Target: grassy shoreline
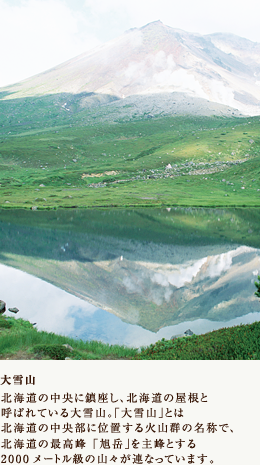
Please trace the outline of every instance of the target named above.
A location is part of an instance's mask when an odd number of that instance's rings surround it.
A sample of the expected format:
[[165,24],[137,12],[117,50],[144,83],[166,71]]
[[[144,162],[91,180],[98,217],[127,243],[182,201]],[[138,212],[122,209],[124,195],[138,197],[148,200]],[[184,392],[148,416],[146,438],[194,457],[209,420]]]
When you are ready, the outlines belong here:
[[30,322],[20,318],[8,317],[4,315],[0,315],[0,359],[16,359],[19,355],[19,359],[30,360],[63,360],[66,358],[70,358],[74,360],[126,359],[130,359],[137,353],[137,349],[130,349],[122,346],[105,344],[95,341],[86,341],[76,340],[69,337],[58,335],[43,331],[38,331]]
[[168,340],[163,339],[145,348],[135,349],[117,345],[110,345],[95,341],[83,341],[38,330],[28,321],[0,315],[0,360],[129,360],[260,360],[260,322],[216,330],[199,336],[195,335]]

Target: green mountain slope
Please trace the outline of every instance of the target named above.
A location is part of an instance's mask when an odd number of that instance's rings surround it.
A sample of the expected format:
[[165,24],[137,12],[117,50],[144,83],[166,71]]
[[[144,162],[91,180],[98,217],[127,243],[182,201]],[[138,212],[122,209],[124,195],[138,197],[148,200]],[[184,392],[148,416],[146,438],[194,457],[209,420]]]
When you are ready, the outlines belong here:
[[242,206],[260,206],[259,145],[259,117],[246,118],[194,115],[152,115],[140,112],[128,114],[128,108],[114,107],[112,103],[88,109],[82,108],[76,97],[71,97],[70,112],[63,107],[64,96],[50,96],[37,99],[0,100],[0,206],[5,207],[42,208],[73,207],[145,205]]

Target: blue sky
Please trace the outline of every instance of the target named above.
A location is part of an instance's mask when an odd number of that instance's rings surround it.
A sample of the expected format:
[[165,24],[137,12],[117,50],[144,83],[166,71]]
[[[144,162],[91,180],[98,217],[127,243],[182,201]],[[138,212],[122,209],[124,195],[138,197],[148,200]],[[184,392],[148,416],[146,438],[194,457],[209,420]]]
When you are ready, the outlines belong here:
[[194,0],[133,0],[78,0],[0,0],[0,39],[1,43],[0,56],[0,86],[4,86],[21,80],[50,68],[118,36],[128,29],[134,27],[140,27],[152,21],[160,20],[169,26],[203,34],[218,32],[230,32],[260,43],[260,34],[259,21],[260,5],[259,0]]

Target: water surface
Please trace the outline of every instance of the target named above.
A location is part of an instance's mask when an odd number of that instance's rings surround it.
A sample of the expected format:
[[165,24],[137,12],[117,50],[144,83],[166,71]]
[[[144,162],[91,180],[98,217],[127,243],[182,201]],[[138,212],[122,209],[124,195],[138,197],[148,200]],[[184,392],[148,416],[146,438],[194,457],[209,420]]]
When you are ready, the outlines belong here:
[[259,227],[260,209],[231,209],[225,210],[168,208],[164,209],[113,210],[27,211],[2,211],[0,226],[0,260],[1,298],[7,302],[8,307],[17,306],[20,310],[19,316],[37,323],[37,328],[85,339],[96,339],[111,343],[117,343],[136,346],[145,345],[163,337],[178,335],[189,329],[198,334],[225,326],[250,322],[258,319],[260,310],[259,300],[254,295],[254,281],[260,272]]

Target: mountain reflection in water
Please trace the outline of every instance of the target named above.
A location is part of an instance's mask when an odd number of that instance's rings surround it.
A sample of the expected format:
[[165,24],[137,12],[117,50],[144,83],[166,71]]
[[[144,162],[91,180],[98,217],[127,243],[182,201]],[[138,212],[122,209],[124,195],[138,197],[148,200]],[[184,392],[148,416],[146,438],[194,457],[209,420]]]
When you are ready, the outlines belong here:
[[260,320],[260,313],[249,313],[241,317],[235,318],[227,322],[216,322],[204,319],[198,319],[163,328],[156,333],[146,330],[139,326],[127,324],[114,315],[96,307],[40,279],[5,265],[0,265],[0,278],[3,298],[7,303],[9,307],[17,306],[20,311],[15,317],[25,319],[37,324],[38,329],[56,333],[84,340],[99,340],[105,343],[123,345],[134,347],[146,346],[163,338],[169,339],[173,336],[183,335],[188,328],[196,334],[201,334],[226,326],[232,326],[244,323],[250,323]]
[[[8,307],[16,306],[21,309],[18,315],[37,323],[38,328],[85,339],[96,339],[111,343],[117,343],[135,346],[145,345],[162,338],[181,334],[189,328],[198,334],[224,326],[250,322],[258,319],[260,310],[258,300],[254,295],[254,282],[260,271],[260,249],[252,246],[258,242],[251,236],[237,243],[228,237],[230,224],[239,224],[233,232],[234,239],[239,239],[237,232],[241,226],[237,218],[240,212],[218,212],[220,218],[216,218],[215,212],[189,209],[184,211],[133,212],[132,216],[123,212],[110,213],[98,212],[42,212],[24,212],[11,222],[1,216],[0,231],[3,246],[0,251],[0,261],[9,267],[0,265],[1,285],[1,299],[6,300]],[[203,231],[198,228],[213,221],[213,228]],[[28,272],[23,273],[15,268]]]

